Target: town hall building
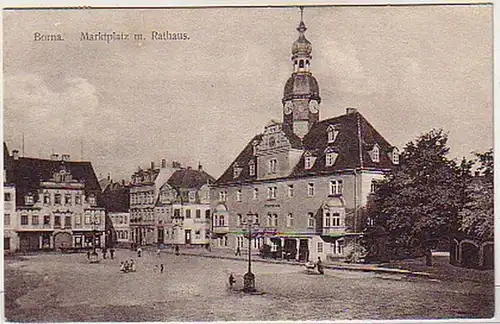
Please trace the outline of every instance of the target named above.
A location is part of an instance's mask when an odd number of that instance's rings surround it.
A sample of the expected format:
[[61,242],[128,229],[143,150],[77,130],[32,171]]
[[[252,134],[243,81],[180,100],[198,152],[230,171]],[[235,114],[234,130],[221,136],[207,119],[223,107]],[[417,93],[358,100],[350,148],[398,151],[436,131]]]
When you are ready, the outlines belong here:
[[386,173],[399,163],[398,149],[390,144],[356,109],[347,108],[345,114],[320,121],[321,100],[319,84],[311,72],[312,46],[305,36],[306,26],[301,18],[298,28],[299,35],[292,47],[292,74],[285,84],[282,100],[283,117],[281,121],[271,120],[264,128],[263,134],[255,135],[212,187],[212,244],[214,248],[247,249],[249,241],[244,237],[248,222],[252,222],[257,233],[251,242],[253,249],[268,244],[275,255],[303,261],[316,260],[318,256],[325,260],[343,257],[347,245],[358,238],[366,223],[361,216],[361,208],[365,205],[376,180],[383,178]]

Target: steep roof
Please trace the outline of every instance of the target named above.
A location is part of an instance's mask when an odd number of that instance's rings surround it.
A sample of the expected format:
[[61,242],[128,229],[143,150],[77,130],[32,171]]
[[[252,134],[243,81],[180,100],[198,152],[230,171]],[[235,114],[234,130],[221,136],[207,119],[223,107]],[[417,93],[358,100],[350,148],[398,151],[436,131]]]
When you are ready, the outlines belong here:
[[106,208],[107,212],[128,212],[130,207],[129,192],[129,187],[118,182],[114,182],[110,180],[107,186],[103,191],[103,206]]
[[96,175],[90,162],[79,162],[54,160],[20,157],[17,159],[10,158],[10,167],[6,172],[8,173],[9,181],[15,184],[16,188],[16,203],[19,207],[25,205],[24,200],[24,196],[31,192],[34,195],[35,203],[38,198],[37,192],[40,187],[40,181],[49,181],[52,177],[54,172],[58,171],[63,164],[70,171],[74,180],[85,181],[85,194],[88,195],[91,193],[96,194],[98,205],[101,205],[99,200],[101,190]]
[[[393,164],[390,156],[393,146],[357,111],[315,123],[306,136],[301,140],[294,134],[285,133],[294,149],[299,149],[303,151],[299,161],[294,167],[288,177],[299,177],[311,175],[328,174],[347,169],[362,168],[374,168],[383,170],[392,168]],[[247,145],[216,182],[216,184],[233,183],[237,181],[254,181],[258,177],[249,175],[249,162],[256,159],[253,155],[253,142],[262,140],[262,135],[256,135]],[[339,133],[333,143],[328,143],[327,129],[331,126]],[[317,158],[312,167],[306,170],[303,165],[306,154]],[[380,149],[379,162],[372,161],[370,153],[376,143]],[[326,166],[326,152],[334,152],[338,154],[332,166]],[[233,167],[237,163],[242,169],[237,179],[233,179]]]
[[190,168],[186,168],[175,171],[168,180],[167,183],[172,187],[178,189],[199,188],[208,183],[212,183],[216,180],[214,178],[203,170],[195,170]]

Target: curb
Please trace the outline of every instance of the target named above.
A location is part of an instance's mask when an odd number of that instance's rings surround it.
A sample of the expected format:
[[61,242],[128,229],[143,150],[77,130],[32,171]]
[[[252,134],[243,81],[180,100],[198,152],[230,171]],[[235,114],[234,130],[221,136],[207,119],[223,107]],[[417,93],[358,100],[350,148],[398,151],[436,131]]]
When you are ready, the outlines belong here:
[[[406,275],[406,276],[432,278],[431,274],[424,272],[414,272],[407,270],[402,269],[386,268],[375,267],[371,266],[365,267],[361,267],[346,265],[340,265],[324,264],[324,268],[328,269],[337,270],[357,271],[366,272],[375,272],[380,273]],[[201,254],[181,252],[180,255],[190,256],[211,258],[216,259],[222,259],[240,261],[246,262],[246,259],[232,257],[230,256],[213,255],[207,254]],[[252,258],[252,262],[266,263],[275,264],[282,264],[296,266],[303,266],[305,264],[291,261],[272,260],[264,259],[256,259]],[[174,252],[168,251],[162,251],[164,252],[174,254]]]

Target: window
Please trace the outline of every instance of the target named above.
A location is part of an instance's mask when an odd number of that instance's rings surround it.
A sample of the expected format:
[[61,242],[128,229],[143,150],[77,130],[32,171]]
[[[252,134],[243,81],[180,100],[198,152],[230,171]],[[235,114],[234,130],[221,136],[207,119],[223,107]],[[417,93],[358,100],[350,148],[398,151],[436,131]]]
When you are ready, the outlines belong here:
[[206,210],[205,213],[205,217],[206,219],[210,219],[210,210]]
[[314,183],[308,183],[307,190],[307,195],[310,196],[314,196]]
[[328,152],[330,153],[326,153],[325,160],[325,162],[326,166],[333,166],[338,155],[339,154],[332,152]]
[[25,197],[25,204],[28,205],[33,205],[34,203],[34,198],[32,194],[31,193],[26,196]]
[[65,205],[71,205],[72,203],[72,199],[71,194],[65,194]]
[[82,195],[79,194],[75,195],[75,203],[76,205],[80,205],[81,203],[81,196]]
[[89,199],[89,203],[91,206],[95,206],[96,204],[96,198],[93,194],[91,195],[90,195]]
[[323,253],[323,242],[317,242],[317,252],[319,253]]
[[50,204],[50,195],[49,193],[45,193],[44,196],[43,200],[44,204],[48,204],[46,205]]
[[277,214],[273,214],[273,225],[274,227],[278,227],[278,216]]
[[370,189],[370,193],[375,193],[376,189],[376,181],[372,180],[371,182]]
[[293,197],[294,193],[294,186],[295,185],[292,184],[288,185],[288,196],[289,198]]
[[255,162],[254,164],[253,159],[249,164],[249,174],[250,176],[254,176],[255,174]]
[[342,240],[337,240],[333,243],[331,243],[332,253],[335,254],[343,254],[344,241]]
[[174,217],[179,218],[180,216],[180,209],[174,209]]
[[219,191],[219,201],[226,201],[227,199],[227,191]]
[[28,216],[26,215],[21,215],[21,225],[28,225]]
[[371,152],[371,158],[373,162],[379,162],[380,160],[379,153],[379,148],[377,144],[375,144]]
[[11,221],[10,218],[10,214],[4,214],[4,225],[10,226]]
[[341,221],[340,214],[338,213],[333,213],[332,216],[332,226],[337,227],[341,226]]
[[269,162],[269,173],[276,173],[277,171],[277,160],[275,159],[270,159]]
[[310,169],[312,167],[313,163],[313,157],[311,156],[306,156],[304,161],[305,165],[304,164],[305,169]]
[[271,214],[267,214],[267,218],[266,225],[267,227],[271,227],[272,225],[272,216]]
[[254,224],[260,224],[259,216],[258,214],[254,214],[253,218]]
[[304,68],[304,60],[300,59],[302,60],[299,60],[299,68]]
[[10,244],[11,238],[5,237],[4,238],[4,250],[10,250]]
[[392,151],[392,160],[393,164],[399,164],[399,153],[397,148],[394,148]]
[[343,193],[343,184],[342,180],[331,180],[330,183],[330,195],[339,195]]
[[58,193],[54,195],[54,202],[56,205],[60,205],[62,201],[61,202],[62,197],[60,193],[59,195]]
[[54,225],[57,226],[61,226],[61,217],[59,216],[55,216],[54,219]]
[[85,214],[85,218],[84,222],[86,225],[90,225],[91,223],[91,215],[89,214]]
[[50,225],[50,216],[48,215],[44,215],[44,225]]
[[256,200],[258,199],[258,189],[256,188],[254,188],[253,193],[253,199]]
[[196,230],[198,231],[195,231],[195,239],[200,239],[201,238],[201,234],[200,230]]
[[191,209],[186,209],[185,212],[185,218],[191,218]]
[[224,215],[219,215],[219,224],[217,224],[221,227],[224,227],[225,225],[225,220]]
[[308,226],[309,228],[313,228],[315,227],[315,223],[314,214],[312,213],[308,213]]
[[237,214],[237,226],[242,226],[243,224],[243,218],[242,214]]
[[277,189],[277,187],[268,187],[267,190],[267,199],[276,199]]
[[65,227],[71,227],[71,218],[70,216],[66,216],[65,218],[65,222],[64,223]]
[[11,201],[11,193],[4,193],[4,201]]
[[287,227],[293,227],[294,225],[293,214],[291,213],[290,212],[287,216]]
[[327,227],[331,227],[331,216],[329,212],[327,212],[326,214],[325,212],[324,223],[324,227],[329,228]]
[[38,225],[39,223],[39,216],[37,215],[33,215],[32,218],[32,225]]
[[223,238],[223,243],[226,248],[228,245],[228,238],[229,237],[225,236]]
[[[195,202],[196,200],[196,192],[194,191],[190,191],[189,194],[189,198],[188,198],[190,202]],[[153,203],[153,194],[151,194],[151,203]]]
[[339,132],[334,126],[330,125],[327,129],[328,144],[329,143],[333,143],[337,137]]
[[241,202],[242,200],[242,193],[241,189],[238,189],[236,192],[236,201],[237,201]]
[[199,218],[197,219],[201,218],[201,210],[200,209],[196,209],[196,218]]

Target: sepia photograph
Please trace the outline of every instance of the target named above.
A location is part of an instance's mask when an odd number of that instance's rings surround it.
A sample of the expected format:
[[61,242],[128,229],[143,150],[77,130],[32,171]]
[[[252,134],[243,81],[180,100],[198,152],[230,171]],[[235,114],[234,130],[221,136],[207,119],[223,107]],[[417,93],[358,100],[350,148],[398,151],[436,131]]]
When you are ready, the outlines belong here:
[[374,5],[303,5],[292,6],[76,8],[3,8],[3,90],[3,315],[6,322],[160,322],[297,321],[491,319],[495,315],[494,243],[493,4]]

